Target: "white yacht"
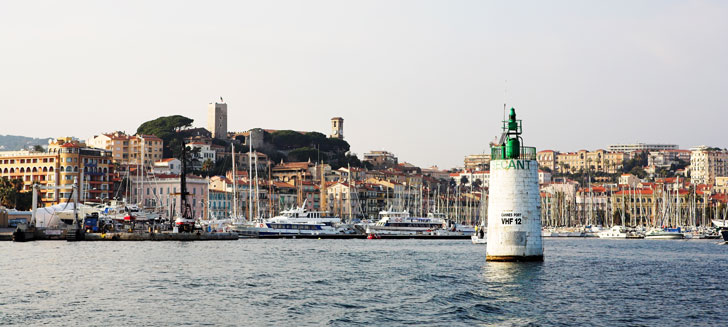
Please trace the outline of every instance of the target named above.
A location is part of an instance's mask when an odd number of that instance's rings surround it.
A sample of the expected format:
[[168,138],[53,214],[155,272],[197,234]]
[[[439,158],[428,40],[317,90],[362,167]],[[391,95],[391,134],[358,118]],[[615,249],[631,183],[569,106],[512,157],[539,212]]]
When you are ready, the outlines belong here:
[[723,220],[717,219],[712,219],[712,223],[716,226],[714,227],[723,228],[728,228],[728,221],[724,219]]
[[683,239],[684,235],[679,228],[675,229],[671,229],[667,228],[665,229],[653,228],[645,234],[644,238],[647,239]]
[[281,212],[281,215],[268,219],[231,225],[233,230],[244,236],[269,236],[273,235],[280,236],[313,235],[327,235],[351,233],[354,231],[347,228],[340,228],[341,219],[337,217],[332,217],[321,211],[309,211],[304,208],[305,202],[303,206],[287,210]]
[[474,234],[475,232],[472,226],[453,223],[449,221],[443,213],[428,213],[427,217],[412,217],[407,210],[399,211],[395,211],[391,209],[379,212],[380,220],[366,227],[366,233],[372,235],[422,235],[445,236],[469,236]]
[[390,210],[379,211],[380,220],[374,224],[366,227],[366,234],[375,234],[379,235],[383,234],[392,235],[408,235],[431,234],[436,230],[442,229],[445,221],[439,217],[425,218],[411,217],[407,210],[399,211],[393,211],[390,207]]
[[624,227],[619,225],[615,225],[610,228],[611,229],[601,231],[597,234],[599,238],[610,239],[626,239],[627,237],[627,231]]

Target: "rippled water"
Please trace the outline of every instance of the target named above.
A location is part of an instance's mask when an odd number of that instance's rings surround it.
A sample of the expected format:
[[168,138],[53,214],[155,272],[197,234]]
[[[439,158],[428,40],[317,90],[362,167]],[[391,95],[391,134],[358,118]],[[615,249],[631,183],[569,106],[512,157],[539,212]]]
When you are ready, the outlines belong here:
[[545,259],[544,263],[485,263],[485,248],[466,241],[390,240],[245,240],[225,242],[62,242],[0,243],[0,325],[129,325],[133,326],[226,325],[358,325],[375,326],[414,325],[462,326],[469,325],[691,325],[728,326],[728,248],[713,241],[545,239]]

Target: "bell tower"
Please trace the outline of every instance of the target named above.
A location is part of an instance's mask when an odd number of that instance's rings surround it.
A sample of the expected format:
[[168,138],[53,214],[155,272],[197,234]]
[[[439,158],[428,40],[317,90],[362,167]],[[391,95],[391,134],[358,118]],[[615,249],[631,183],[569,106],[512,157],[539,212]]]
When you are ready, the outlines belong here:
[[332,138],[344,139],[343,132],[343,127],[344,119],[340,117],[335,117],[331,119],[331,125],[332,131],[329,137]]

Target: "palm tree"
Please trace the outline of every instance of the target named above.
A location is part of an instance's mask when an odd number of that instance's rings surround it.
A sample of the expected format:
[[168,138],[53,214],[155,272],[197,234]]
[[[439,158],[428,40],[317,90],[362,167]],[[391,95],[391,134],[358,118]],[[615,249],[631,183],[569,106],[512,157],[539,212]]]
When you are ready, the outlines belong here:
[[214,162],[209,158],[202,163],[202,171],[205,172],[206,175],[210,175],[210,174],[214,168]]

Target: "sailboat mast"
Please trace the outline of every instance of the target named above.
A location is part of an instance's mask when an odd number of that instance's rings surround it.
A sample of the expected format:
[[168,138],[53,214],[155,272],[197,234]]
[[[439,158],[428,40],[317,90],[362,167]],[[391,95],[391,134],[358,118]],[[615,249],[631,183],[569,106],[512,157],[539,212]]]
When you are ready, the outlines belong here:
[[269,214],[269,218],[274,216],[273,215],[273,206],[272,202],[273,196],[272,182],[271,177],[271,171],[270,160],[267,160],[268,172],[268,196]]
[[235,222],[236,221],[238,217],[238,213],[237,208],[238,208],[237,199],[237,193],[236,162],[234,146],[234,143],[230,143],[232,144],[232,168],[233,190],[233,216],[231,220],[231,221]]
[[248,215],[248,219],[252,221],[252,186],[251,182],[252,174],[252,162],[251,158],[252,152],[252,131],[253,130],[249,131],[248,141],[249,145],[248,158],[249,169],[248,182],[248,207],[249,211]]
[[260,212],[259,193],[258,172],[257,157],[258,157],[256,152],[254,155],[255,176],[255,192],[256,217],[260,217]]

